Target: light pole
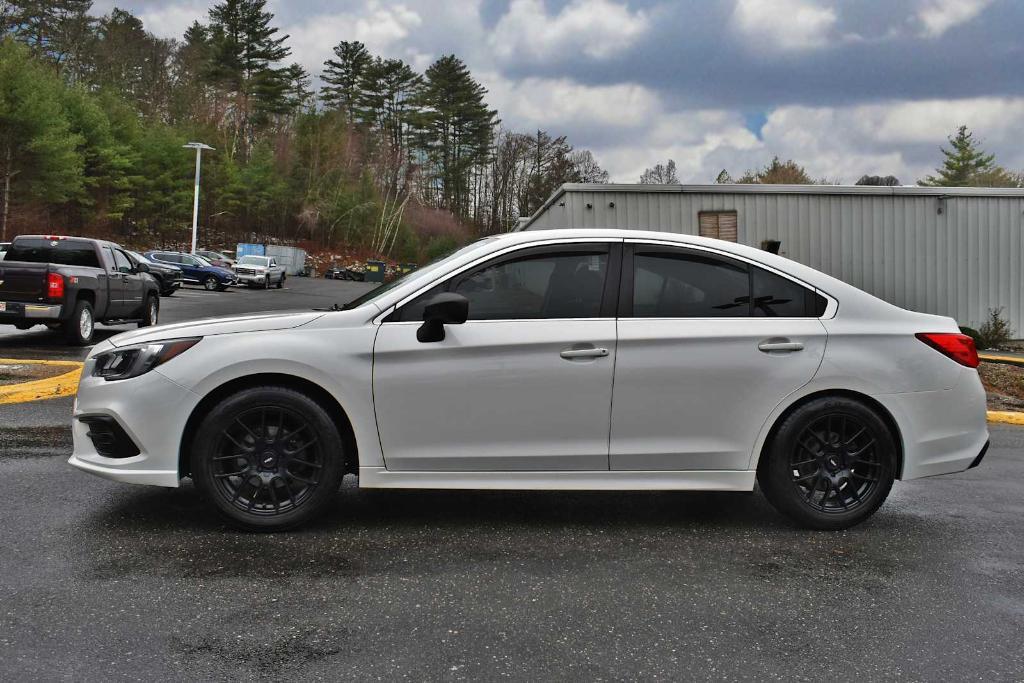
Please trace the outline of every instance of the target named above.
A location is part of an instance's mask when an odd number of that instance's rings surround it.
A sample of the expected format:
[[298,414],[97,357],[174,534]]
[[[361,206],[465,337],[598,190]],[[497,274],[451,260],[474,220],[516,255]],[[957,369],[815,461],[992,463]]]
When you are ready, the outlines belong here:
[[201,169],[201,157],[202,151],[207,150],[214,151],[214,148],[203,143],[195,142],[190,142],[182,147],[196,150],[196,160],[195,183],[192,230],[191,251],[194,254],[196,250],[199,202],[200,177]]

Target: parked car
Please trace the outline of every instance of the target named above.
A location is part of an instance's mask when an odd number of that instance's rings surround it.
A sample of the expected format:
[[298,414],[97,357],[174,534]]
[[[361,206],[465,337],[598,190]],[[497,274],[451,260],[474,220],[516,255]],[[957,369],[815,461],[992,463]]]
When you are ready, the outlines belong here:
[[210,291],[223,291],[238,282],[233,270],[215,266],[200,256],[181,252],[161,251],[150,251],[143,254],[146,258],[158,263],[174,265],[181,269],[183,282],[202,285],[206,289]]
[[0,268],[0,324],[13,325],[23,330],[42,324],[62,330],[71,344],[86,345],[92,342],[96,322],[111,324],[136,321],[141,328],[157,324],[159,312],[159,294],[157,282],[149,273],[146,264],[133,262],[119,245],[108,241],[59,236],[18,236],[13,242]]
[[268,288],[273,284],[281,289],[286,279],[286,273],[284,267],[278,264],[275,257],[248,255],[241,258],[234,267],[235,272],[239,282],[250,287],[258,287]]
[[950,318],[905,311],[818,271],[755,248],[694,236],[648,232],[580,229],[519,232],[485,239],[354,300],[345,309],[248,316],[126,333],[98,345],[88,357],[74,416],[72,466],[116,480],[176,488],[184,476],[231,522],[245,528],[271,530],[298,525],[332,506],[344,473],[357,473],[364,488],[683,490],[752,491],[756,481],[772,505],[802,525],[817,529],[843,529],[869,518],[885,500],[894,482],[962,471],[978,465],[987,450],[986,402],[973,343]]
[[331,279],[355,281],[364,281],[365,277],[364,273],[349,268],[333,265],[326,270],[322,276],[326,279]]
[[207,260],[213,265],[224,268],[230,269],[235,265],[236,261],[223,253],[209,250],[196,250],[195,254]]
[[160,295],[166,297],[171,296],[180,288],[182,280],[182,271],[180,267],[151,261],[141,254],[130,250],[124,250],[134,264],[144,263],[148,268],[147,272],[157,281],[159,287]]
[[10,246],[10,242],[0,242],[0,260],[4,260],[6,252]]

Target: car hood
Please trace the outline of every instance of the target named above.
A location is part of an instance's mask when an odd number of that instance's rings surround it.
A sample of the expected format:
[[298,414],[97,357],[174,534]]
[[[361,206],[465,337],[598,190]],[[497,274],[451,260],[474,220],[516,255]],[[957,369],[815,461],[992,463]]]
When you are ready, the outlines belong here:
[[324,315],[324,312],[292,312],[249,315],[225,318],[214,318],[146,328],[120,334],[109,339],[113,345],[120,346],[187,337],[194,337],[291,329],[304,325]]

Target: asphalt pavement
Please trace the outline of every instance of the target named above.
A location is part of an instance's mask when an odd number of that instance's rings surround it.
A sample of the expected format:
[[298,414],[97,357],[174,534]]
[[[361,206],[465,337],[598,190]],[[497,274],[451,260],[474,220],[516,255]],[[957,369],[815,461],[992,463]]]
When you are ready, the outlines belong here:
[[[327,518],[302,531],[275,535],[242,534],[222,525],[189,484],[175,490],[134,487],[92,477],[67,467],[69,399],[0,407],[0,497],[7,501],[0,534],[0,679],[140,680],[308,679],[525,680],[696,679],[1023,680],[1024,676],[1024,428],[992,426],[993,445],[981,467],[967,473],[897,484],[889,500],[870,521],[848,532],[829,533],[795,530],[757,494],[359,491],[350,477]],[[164,300],[164,321],[259,310],[320,307],[353,297],[364,285],[295,279],[284,292],[199,292]],[[0,356],[78,358],[48,332],[0,333]]]

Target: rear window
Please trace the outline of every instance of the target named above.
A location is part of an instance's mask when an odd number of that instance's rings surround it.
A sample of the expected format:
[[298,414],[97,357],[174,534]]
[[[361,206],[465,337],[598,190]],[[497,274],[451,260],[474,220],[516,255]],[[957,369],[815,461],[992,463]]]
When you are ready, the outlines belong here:
[[74,266],[100,268],[97,252],[92,243],[72,240],[20,239],[13,243],[5,257],[6,261],[16,261],[40,263],[50,263]]

